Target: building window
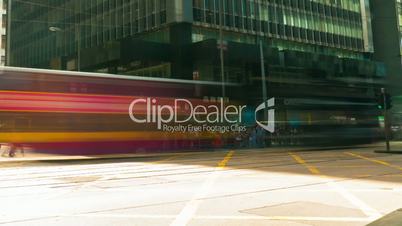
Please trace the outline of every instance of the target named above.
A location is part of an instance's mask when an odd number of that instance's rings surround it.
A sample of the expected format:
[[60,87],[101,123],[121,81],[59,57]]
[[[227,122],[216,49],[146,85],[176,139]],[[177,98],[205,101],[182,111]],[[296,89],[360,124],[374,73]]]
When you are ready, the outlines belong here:
[[4,14],[2,16],[2,27],[5,28],[6,28],[7,24],[7,16],[8,15]]
[[5,49],[6,47],[6,35],[2,35],[1,42],[1,49]]

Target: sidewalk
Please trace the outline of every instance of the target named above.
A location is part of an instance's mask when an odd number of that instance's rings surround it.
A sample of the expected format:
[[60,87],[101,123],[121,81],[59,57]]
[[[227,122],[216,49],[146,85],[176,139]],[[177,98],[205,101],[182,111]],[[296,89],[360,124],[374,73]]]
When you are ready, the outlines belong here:
[[402,141],[393,141],[395,142],[390,142],[390,151],[386,151],[385,143],[384,145],[383,145],[374,152],[379,153],[387,154],[385,153],[394,154],[402,154]]

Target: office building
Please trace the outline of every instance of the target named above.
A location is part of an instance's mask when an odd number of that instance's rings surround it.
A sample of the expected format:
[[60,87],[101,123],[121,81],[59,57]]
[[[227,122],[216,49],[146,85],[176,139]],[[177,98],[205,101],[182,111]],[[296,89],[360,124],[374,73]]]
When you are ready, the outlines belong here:
[[[15,66],[90,71],[152,77],[159,77],[234,82],[246,84],[245,95],[250,103],[258,103],[263,98],[261,92],[262,77],[261,60],[263,56],[269,96],[277,97],[283,110],[278,110],[278,119],[289,123],[283,127],[297,127],[317,121],[342,122],[352,125],[360,120],[370,121],[378,117],[371,110],[376,107],[375,94],[379,89],[386,73],[384,65],[373,58],[373,36],[369,0],[176,0],[100,0],[94,1],[64,0],[50,1],[36,0],[32,1],[18,0],[11,5],[11,46],[10,65]],[[309,106],[308,110],[288,105],[287,98],[301,98],[300,102]],[[366,123],[366,127],[376,123]],[[222,61],[220,55],[223,48]]]
[[[207,44],[209,40],[217,40],[219,35],[219,1],[215,0],[172,1],[162,0],[140,0],[124,1],[120,0],[86,1],[71,0],[61,1],[15,1],[12,6],[12,36],[10,65],[32,67],[76,69],[78,55],[83,70],[98,70],[119,72],[131,67],[133,73],[152,76],[154,71],[158,75],[169,77],[188,77],[194,71],[201,72],[200,76],[210,80],[216,77],[212,75],[216,70],[203,68],[203,59],[197,60],[197,47]],[[280,51],[285,50],[319,54],[341,58],[361,60],[365,63],[373,49],[368,7],[365,0],[280,0],[272,1],[234,0],[224,0],[222,3],[224,38],[229,44],[254,45],[257,39],[264,39],[264,46],[273,47]],[[195,55],[190,63],[187,54]],[[209,75],[201,75],[203,71]],[[182,51],[175,51],[178,47]],[[241,68],[239,73],[245,72]]]
[[0,66],[4,66],[6,61],[6,56],[7,36],[7,0],[1,0],[0,3],[0,24],[1,22],[0,33],[1,38],[0,41]]

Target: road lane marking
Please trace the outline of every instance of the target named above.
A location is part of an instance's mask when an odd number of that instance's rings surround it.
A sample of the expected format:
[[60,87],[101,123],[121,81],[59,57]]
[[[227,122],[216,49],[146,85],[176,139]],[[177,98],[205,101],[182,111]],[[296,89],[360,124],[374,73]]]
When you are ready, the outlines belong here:
[[331,187],[344,197],[347,200],[352,204],[357,207],[367,216],[371,218],[376,219],[382,216],[378,211],[371,207],[367,204],[355,196],[350,192],[346,189],[338,184],[334,182],[331,181],[327,184]]
[[[340,185],[332,181],[328,181],[327,184],[329,186],[337,192],[347,200],[353,205],[358,208],[367,216],[371,219],[376,219],[382,216],[379,212],[355,196],[350,192],[346,189]],[[325,179],[330,179],[325,175],[321,174],[321,173],[316,167],[309,164],[301,157],[293,153],[289,153],[294,159],[295,161],[304,166],[309,170],[312,174],[317,175]]]
[[380,164],[391,168],[392,168],[400,170],[402,170],[402,167],[390,164],[390,163],[380,160],[373,158],[365,157],[365,156],[350,152],[345,152],[343,153],[357,158],[363,159],[374,163]]
[[311,165],[306,163],[306,161],[299,156],[293,153],[289,153],[294,159],[295,161],[304,166],[313,174],[318,175],[320,175],[320,171],[315,167]]
[[230,151],[225,157],[218,165],[219,168],[224,168],[227,164],[234,154],[234,151]]
[[189,221],[193,218],[198,208],[202,201],[202,200],[209,192],[225,167],[234,154],[234,151],[230,151],[224,158],[222,161],[220,161],[215,169],[210,175],[204,182],[201,187],[198,191],[192,198],[184,207],[180,213],[176,217],[174,221],[169,226],[183,226],[187,225]]

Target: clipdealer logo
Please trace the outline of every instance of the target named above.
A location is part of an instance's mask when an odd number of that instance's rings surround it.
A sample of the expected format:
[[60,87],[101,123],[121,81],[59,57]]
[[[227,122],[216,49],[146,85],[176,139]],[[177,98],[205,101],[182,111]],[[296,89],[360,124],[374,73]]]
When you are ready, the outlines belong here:
[[[272,98],[261,104],[256,108],[255,113],[255,115],[256,123],[262,128],[267,131],[271,133],[274,133],[275,131],[275,109],[272,108],[275,106],[275,98]],[[257,113],[262,110],[264,110],[267,109],[268,113],[268,117],[267,124],[262,124],[264,123],[257,120]]]
[[[246,105],[225,105],[222,97],[218,104],[198,105],[194,105],[189,99],[176,99],[170,104],[159,104],[157,99],[153,98],[140,98],[132,101],[129,107],[129,115],[132,121],[139,124],[152,123],[156,124],[158,130],[169,132],[218,132],[222,133],[229,132],[243,132],[247,130],[246,126],[241,125],[243,121],[243,115]],[[272,108],[275,103],[275,98],[269,100],[259,105],[254,112],[256,121],[259,126],[265,130],[273,133],[275,129],[274,121],[275,117],[275,111],[271,109],[268,112],[269,117],[266,125],[256,119],[257,113],[266,108]],[[143,114],[137,114],[142,110]],[[184,112],[184,114],[179,115]]]

